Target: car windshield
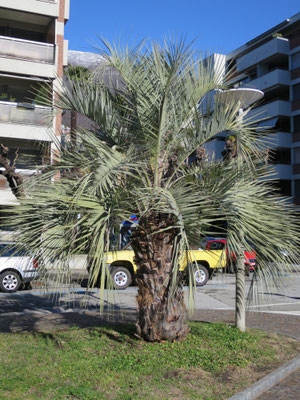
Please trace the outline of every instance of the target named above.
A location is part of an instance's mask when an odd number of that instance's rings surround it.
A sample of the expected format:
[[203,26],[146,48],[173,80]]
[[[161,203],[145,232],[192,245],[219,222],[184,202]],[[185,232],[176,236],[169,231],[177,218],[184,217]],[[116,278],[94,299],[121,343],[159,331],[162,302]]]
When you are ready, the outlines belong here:
[[0,257],[8,257],[13,256],[17,257],[28,256],[28,251],[25,250],[27,249],[20,249],[15,246],[14,243],[7,243],[3,244],[4,243],[0,244]]
[[201,248],[205,250],[207,246],[208,240],[204,239],[200,241],[199,248]]

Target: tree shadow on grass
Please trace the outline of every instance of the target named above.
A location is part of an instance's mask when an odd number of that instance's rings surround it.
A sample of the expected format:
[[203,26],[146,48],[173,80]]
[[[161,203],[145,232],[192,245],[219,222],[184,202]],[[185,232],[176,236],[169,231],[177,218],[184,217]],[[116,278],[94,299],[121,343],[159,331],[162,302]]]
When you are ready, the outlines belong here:
[[118,324],[112,323],[104,328],[90,328],[89,333],[94,336],[99,336],[105,335],[111,340],[115,341],[119,343],[124,343],[124,342],[134,345],[137,341],[136,329],[135,324],[131,323]]
[[[101,337],[105,336],[112,341],[122,344],[122,343],[126,343],[134,346],[137,342],[136,329],[134,324],[126,323],[119,325],[113,323],[109,323],[105,322],[102,328],[98,326],[91,328],[92,327],[87,328],[87,332],[84,334],[91,337],[100,339]],[[34,330],[31,332],[34,337],[38,339],[42,339],[48,343],[52,343],[59,349],[63,349],[64,345],[64,341],[61,340],[59,333],[67,331],[68,329],[63,330],[47,331],[42,331]],[[81,328],[77,326],[75,327],[79,329],[86,328],[85,326]]]

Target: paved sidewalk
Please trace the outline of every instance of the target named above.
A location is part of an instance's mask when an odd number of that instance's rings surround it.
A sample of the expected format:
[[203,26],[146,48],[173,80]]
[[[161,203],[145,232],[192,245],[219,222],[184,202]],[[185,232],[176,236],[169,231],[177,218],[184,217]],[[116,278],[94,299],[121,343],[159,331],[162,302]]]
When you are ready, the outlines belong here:
[[256,400],[296,400],[300,399],[300,368],[299,370],[290,375],[272,388],[261,395]]
[[[0,314],[0,332],[13,332],[43,330],[61,330],[72,326],[85,327],[91,327],[101,325],[108,323],[124,323],[128,322],[135,323],[136,311],[132,309],[113,309],[115,310],[106,309],[103,316],[99,316],[99,312],[85,311],[82,309],[81,311],[61,312],[51,312],[47,313],[43,312],[13,313]],[[300,316],[277,314],[258,312],[247,312],[246,317],[246,323],[248,328],[259,329],[288,336],[300,340]],[[196,310],[190,320],[209,322],[223,322],[234,325],[234,312],[230,310]]]
[[[279,314],[259,312],[246,312],[246,324],[247,328],[260,329],[265,331],[284,335],[300,340],[300,316],[295,315]],[[228,310],[195,310],[195,311],[191,319],[206,322],[223,322],[231,324],[234,324],[235,320],[234,311]]]

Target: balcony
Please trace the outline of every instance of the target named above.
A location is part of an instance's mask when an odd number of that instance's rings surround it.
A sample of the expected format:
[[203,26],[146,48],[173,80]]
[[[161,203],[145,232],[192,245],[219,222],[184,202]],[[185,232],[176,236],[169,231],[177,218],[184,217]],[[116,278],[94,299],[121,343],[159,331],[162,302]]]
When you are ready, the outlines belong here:
[[291,112],[291,106],[289,101],[281,100],[277,100],[270,102],[260,107],[258,107],[252,110],[248,113],[248,117],[257,116],[256,119],[262,119],[264,118],[269,119],[278,116],[290,116]]
[[44,126],[48,126],[51,116],[51,109],[46,107],[31,105],[21,105],[17,103],[7,102],[0,102],[0,123],[6,123],[4,122],[13,123],[31,125]]
[[270,134],[266,138],[266,147],[273,149],[278,148],[290,148],[292,145],[292,136],[290,133],[284,132],[279,132],[281,131]]
[[290,50],[289,47],[289,40],[282,38],[275,38],[261,46],[253,50],[241,57],[237,59],[236,68],[238,72],[244,71],[260,62],[264,61],[273,56],[279,54],[288,55]]
[[14,1],[12,7],[12,0],[1,0],[1,7],[8,9],[14,8],[14,10],[23,11],[29,13],[35,14],[46,15],[52,17],[58,17],[59,11],[59,0],[32,0]]
[[54,64],[55,58],[55,45],[51,44],[26,40],[3,36],[0,36],[0,57],[6,57],[30,61],[50,64]]
[[276,165],[271,165],[270,168],[272,171],[274,175],[272,176],[276,179],[286,180],[290,180],[292,177],[293,173],[293,169],[292,165],[280,164],[274,164]]
[[7,102],[0,102],[0,137],[24,139],[43,141],[51,141],[49,134],[49,127],[52,128],[52,112],[50,108],[40,106],[28,105],[21,105],[17,103]]
[[287,70],[280,69],[276,69],[260,77],[253,80],[245,85],[243,86],[248,87],[250,87],[259,89],[264,91],[264,90],[268,89],[277,85],[289,85],[290,81],[290,72]]

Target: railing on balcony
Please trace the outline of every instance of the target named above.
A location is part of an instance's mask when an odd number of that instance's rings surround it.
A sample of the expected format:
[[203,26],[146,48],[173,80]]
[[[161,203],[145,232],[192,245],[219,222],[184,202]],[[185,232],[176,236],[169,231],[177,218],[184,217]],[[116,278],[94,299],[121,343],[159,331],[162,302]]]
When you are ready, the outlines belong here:
[[31,125],[42,126],[44,127],[49,126],[51,119],[51,109],[49,108],[35,105],[31,105],[21,104],[9,102],[4,102],[0,101],[0,123],[13,123],[27,125]]
[[0,57],[6,57],[19,59],[33,61],[41,62],[50,64],[54,64],[55,50],[55,45],[46,43],[32,41],[10,37],[0,36]]
[[272,56],[280,54],[282,55],[288,56],[290,50],[289,47],[289,40],[285,38],[273,38],[273,39],[244,55],[237,59],[236,64],[236,68],[238,72],[245,70],[254,66],[260,62],[264,61]]

